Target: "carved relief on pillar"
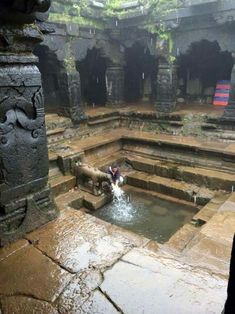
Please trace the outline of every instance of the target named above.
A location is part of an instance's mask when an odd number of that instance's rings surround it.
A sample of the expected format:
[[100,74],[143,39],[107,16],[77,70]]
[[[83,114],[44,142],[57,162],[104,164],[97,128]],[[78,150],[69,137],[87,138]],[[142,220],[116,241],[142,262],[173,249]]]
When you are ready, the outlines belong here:
[[157,80],[156,84],[157,89],[156,96],[155,106],[158,111],[167,112],[174,110],[176,102],[176,91],[177,81],[176,68],[175,66],[168,63],[160,63],[158,69]]
[[4,5],[10,17],[14,11],[16,23],[10,23],[11,17],[7,23],[0,25],[0,246],[21,237],[26,232],[30,231],[56,217],[57,213],[54,203],[50,196],[50,190],[48,186],[48,161],[43,94],[41,84],[41,75],[35,64],[37,59],[32,53],[34,45],[42,39],[39,31],[36,26],[24,25],[23,22],[28,23],[28,15],[39,5],[50,1],[2,1],[0,8]]

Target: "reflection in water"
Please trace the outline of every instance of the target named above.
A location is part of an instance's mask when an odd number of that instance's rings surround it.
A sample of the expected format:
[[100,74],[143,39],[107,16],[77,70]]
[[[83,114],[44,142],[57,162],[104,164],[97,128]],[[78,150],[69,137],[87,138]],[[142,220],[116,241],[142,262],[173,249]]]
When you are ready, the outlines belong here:
[[163,243],[169,239],[180,227],[191,220],[198,210],[197,208],[183,204],[172,202],[158,198],[149,194],[133,190],[127,194],[118,187],[114,187],[113,191],[114,195],[114,199],[112,203],[107,205],[101,209],[94,212],[94,215],[99,218],[147,237],[158,241],[158,242]]

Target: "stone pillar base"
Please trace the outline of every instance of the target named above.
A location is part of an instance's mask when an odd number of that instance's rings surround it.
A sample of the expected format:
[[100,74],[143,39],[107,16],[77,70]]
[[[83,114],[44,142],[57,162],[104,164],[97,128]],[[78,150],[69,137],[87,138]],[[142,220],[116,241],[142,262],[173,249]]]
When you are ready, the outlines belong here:
[[50,196],[50,191],[49,187],[46,187],[36,193],[28,194],[26,198],[19,198],[5,205],[1,210],[2,212],[0,218],[0,247],[3,246],[20,238],[25,234],[33,230],[58,217],[59,212],[53,200]]
[[176,102],[170,101],[164,101],[164,100],[160,102],[156,101],[154,104],[154,109],[155,107],[156,111],[164,113],[169,113],[174,111],[176,106]]

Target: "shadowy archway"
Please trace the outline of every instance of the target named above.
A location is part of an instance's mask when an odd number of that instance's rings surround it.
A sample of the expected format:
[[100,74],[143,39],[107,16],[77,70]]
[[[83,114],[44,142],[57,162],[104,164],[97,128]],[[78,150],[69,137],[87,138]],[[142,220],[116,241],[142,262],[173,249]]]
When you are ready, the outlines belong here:
[[153,89],[154,76],[156,76],[157,70],[157,62],[155,58],[150,53],[149,49],[145,47],[138,43],[135,43],[131,48],[127,48],[125,54],[126,65],[125,68],[125,100],[128,102],[135,102],[143,100],[152,100],[154,87]]
[[45,102],[45,113],[58,113],[61,107],[66,105],[67,101],[65,94],[61,86],[63,79],[63,72],[64,74],[62,62],[58,60],[56,54],[52,51],[46,46],[42,45],[37,45],[34,50],[34,53],[39,59],[38,67],[41,73],[42,77],[42,85],[44,94]]
[[106,93],[106,87],[105,74],[107,66],[107,60],[101,54],[100,50],[96,48],[92,48],[94,49],[88,50],[87,55],[85,59],[77,62],[77,69],[80,73],[82,102],[88,105],[105,105],[107,96]]
[[215,41],[211,42],[207,40],[200,40],[202,41],[192,43],[187,52],[179,56],[177,61],[178,67],[179,89],[180,96],[185,97],[190,100],[199,100],[208,103],[212,103],[214,93],[217,82],[221,80],[230,80],[233,63],[232,55],[227,51],[221,51],[219,44]]

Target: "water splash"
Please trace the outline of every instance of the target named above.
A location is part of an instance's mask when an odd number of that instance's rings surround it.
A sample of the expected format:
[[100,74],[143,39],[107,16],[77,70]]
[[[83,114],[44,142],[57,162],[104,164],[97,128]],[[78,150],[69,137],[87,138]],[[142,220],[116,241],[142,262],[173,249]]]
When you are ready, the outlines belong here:
[[124,196],[124,192],[118,185],[112,184],[112,191],[115,199],[120,200],[122,200],[120,199]]
[[112,185],[113,194],[114,196],[113,201],[112,212],[113,218],[121,222],[127,222],[132,221],[133,217],[134,217],[136,212],[135,208],[129,200],[129,197],[125,193],[120,187],[116,185]]

